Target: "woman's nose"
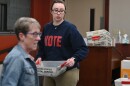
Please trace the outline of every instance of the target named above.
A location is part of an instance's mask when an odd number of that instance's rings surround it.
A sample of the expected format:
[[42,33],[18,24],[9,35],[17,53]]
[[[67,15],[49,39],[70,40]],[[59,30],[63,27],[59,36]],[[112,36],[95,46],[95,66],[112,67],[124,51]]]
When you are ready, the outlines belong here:
[[36,39],[39,41],[40,39],[41,41],[40,35],[38,35]]

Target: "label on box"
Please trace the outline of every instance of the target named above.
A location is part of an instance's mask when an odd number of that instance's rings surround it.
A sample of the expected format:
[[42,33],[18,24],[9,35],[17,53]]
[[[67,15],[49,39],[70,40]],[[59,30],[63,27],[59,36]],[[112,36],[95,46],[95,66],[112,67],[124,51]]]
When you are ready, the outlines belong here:
[[121,69],[121,77],[124,78],[130,78],[130,69]]

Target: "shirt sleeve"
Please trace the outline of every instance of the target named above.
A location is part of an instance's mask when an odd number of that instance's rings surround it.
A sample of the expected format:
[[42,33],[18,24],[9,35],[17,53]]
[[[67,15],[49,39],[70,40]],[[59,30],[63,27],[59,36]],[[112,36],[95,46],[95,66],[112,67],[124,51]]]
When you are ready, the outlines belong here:
[[73,54],[73,58],[74,57],[76,62],[78,62],[82,60],[86,57],[87,57],[88,51],[89,51],[87,46],[83,38],[77,29],[76,26],[73,26],[70,32],[71,36],[70,36],[71,38],[71,42],[73,49],[75,53]]
[[2,86],[18,86],[18,80],[19,80],[22,73],[22,67],[23,61],[19,59],[18,58],[17,56],[15,59],[11,59],[9,60],[8,58],[8,62],[6,59],[3,64],[3,68],[2,75],[1,75],[2,77],[1,80],[2,78],[1,82]]

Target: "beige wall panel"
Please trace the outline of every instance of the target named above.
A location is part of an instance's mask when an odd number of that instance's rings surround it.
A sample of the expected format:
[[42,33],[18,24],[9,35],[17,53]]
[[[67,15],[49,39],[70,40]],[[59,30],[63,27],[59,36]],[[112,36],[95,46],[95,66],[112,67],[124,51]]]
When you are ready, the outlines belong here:
[[128,34],[129,38],[130,41],[130,0],[110,0],[110,6],[109,11],[110,9],[109,14],[109,28],[110,32],[114,35],[112,36],[116,36],[114,37],[117,38],[118,31],[120,30],[122,35],[127,34]]
[[94,27],[95,25],[95,30],[100,29],[100,17],[103,17],[104,15],[104,0],[65,0],[67,7],[66,20],[68,20],[77,26],[78,30],[79,30],[83,37],[86,37],[86,33],[85,32],[89,31],[90,27],[90,9],[93,8],[95,9],[95,23]]

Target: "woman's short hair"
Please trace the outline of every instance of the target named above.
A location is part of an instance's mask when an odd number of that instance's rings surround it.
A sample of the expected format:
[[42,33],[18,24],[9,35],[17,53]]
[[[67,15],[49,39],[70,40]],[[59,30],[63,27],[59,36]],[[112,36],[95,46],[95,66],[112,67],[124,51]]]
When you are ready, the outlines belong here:
[[19,33],[23,33],[25,36],[29,31],[29,27],[31,24],[35,24],[40,30],[41,27],[39,23],[36,19],[28,17],[22,17],[20,18],[15,22],[14,27],[15,33],[18,39],[19,39]]

